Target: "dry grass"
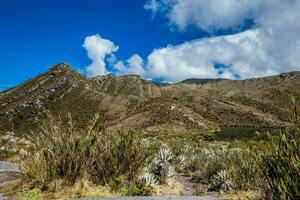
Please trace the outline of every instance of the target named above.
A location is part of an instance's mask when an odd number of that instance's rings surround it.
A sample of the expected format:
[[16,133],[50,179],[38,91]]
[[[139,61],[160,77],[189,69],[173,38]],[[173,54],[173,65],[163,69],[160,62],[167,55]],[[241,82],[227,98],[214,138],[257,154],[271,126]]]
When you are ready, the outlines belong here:
[[222,195],[224,200],[262,200],[261,195],[258,191],[240,191],[236,192],[234,192],[227,194],[229,193]]
[[181,185],[172,178],[168,178],[166,181],[166,184],[157,186],[154,187],[154,195],[161,196],[179,196],[183,195],[183,190],[182,185]]
[[[109,196],[116,195],[108,190],[109,189],[125,194],[127,190],[131,192],[133,187],[135,193],[144,192],[145,184],[141,184],[137,182],[140,174],[147,163],[150,161],[155,150],[150,143],[146,145],[137,133],[131,131],[127,132],[119,131],[115,133],[104,132],[98,119],[98,114],[92,122],[85,130],[78,131],[70,115],[68,121],[54,118],[49,114],[48,120],[43,122],[39,133],[33,133],[27,136],[33,145],[31,155],[21,163],[22,179],[16,184],[7,187],[6,192],[12,191],[16,192],[36,188],[40,189],[46,196],[54,195],[53,198],[64,197]],[[137,188],[135,184],[138,184]]]
[[74,186],[66,186],[55,192],[49,192],[45,194],[45,198],[48,199],[60,199],[62,200],[68,198],[80,198],[84,197],[86,198],[113,197],[120,196],[120,194],[115,192],[112,192],[110,188],[106,186],[97,186],[87,180],[79,180],[75,182]]

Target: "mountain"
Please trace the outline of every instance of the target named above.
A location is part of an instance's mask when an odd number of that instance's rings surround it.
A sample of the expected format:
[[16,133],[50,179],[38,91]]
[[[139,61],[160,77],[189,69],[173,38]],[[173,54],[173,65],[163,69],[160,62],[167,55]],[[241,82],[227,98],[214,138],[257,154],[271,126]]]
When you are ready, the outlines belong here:
[[46,72],[16,87],[0,93],[0,131],[12,130],[18,133],[34,130],[39,125],[36,119],[43,117],[43,110],[46,109],[55,115],[65,117],[69,112],[78,123],[77,127],[84,127],[96,113],[100,113],[104,127],[109,130],[124,129],[135,129],[149,132],[172,131],[181,131],[194,129],[205,130],[215,129],[223,125],[238,126],[250,126],[281,127],[289,125],[286,110],[290,103],[290,97],[294,95],[300,98],[300,72],[292,72],[274,76],[241,80],[213,79],[190,79],[174,84],[160,84],[147,80],[135,75],[129,75],[117,77],[110,74],[91,78],[87,78],[71,69],[68,64],[57,64]]

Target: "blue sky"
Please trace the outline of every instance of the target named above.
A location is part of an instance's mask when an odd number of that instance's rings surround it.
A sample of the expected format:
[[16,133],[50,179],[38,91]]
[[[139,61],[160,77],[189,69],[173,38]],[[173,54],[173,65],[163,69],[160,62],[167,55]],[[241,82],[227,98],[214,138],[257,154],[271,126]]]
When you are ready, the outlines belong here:
[[[81,71],[90,76],[98,75],[100,70],[95,70],[89,74],[88,66],[96,67],[103,60],[105,64],[103,73],[113,72],[118,75],[133,73],[141,75],[145,78],[170,82],[174,82],[191,77],[234,78],[239,77],[244,78],[268,75],[299,69],[297,54],[300,50],[297,46],[292,49],[287,44],[299,44],[299,23],[293,20],[298,19],[299,3],[292,0],[288,1],[276,0],[272,5],[266,0],[264,6],[256,0],[250,5],[244,1],[233,0],[211,1],[210,7],[206,8],[208,0],[132,0],[126,1],[118,0],[0,0],[0,90],[16,85],[43,72],[56,63],[67,62],[72,65],[73,69]],[[94,55],[93,59],[88,57],[88,53],[104,48],[101,44],[102,40],[110,41],[117,50]],[[280,59],[281,51],[295,52],[285,60]],[[275,36],[266,43],[264,42],[269,33],[270,25]],[[90,47],[84,48],[84,42],[90,36],[94,36],[90,42]],[[224,8],[222,17],[214,11],[220,7]],[[282,16],[277,14],[273,24],[268,23],[277,12],[282,12]],[[292,33],[283,36],[282,29]],[[291,13],[294,17],[288,18],[286,13]],[[220,74],[220,66],[226,67]],[[281,42],[273,42],[288,37]],[[281,5],[276,7],[276,2]],[[98,56],[105,58],[94,58]]]
[[74,69],[83,68],[90,63],[82,46],[83,41],[86,36],[99,33],[104,37],[112,40],[120,46],[119,51],[115,54],[121,59],[125,59],[133,54],[137,52],[142,56],[146,56],[156,47],[180,43],[186,40],[190,40],[198,37],[202,37],[202,33],[197,31],[191,31],[187,34],[168,30],[168,24],[158,19],[151,20],[151,13],[144,11],[145,0],[137,0],[124,1],[116,0],[25,0],[0,0],[0,7],[0,84],[2,88],[20,83],[45,71],[50,66],[62,62],[67,62],[71,64]]

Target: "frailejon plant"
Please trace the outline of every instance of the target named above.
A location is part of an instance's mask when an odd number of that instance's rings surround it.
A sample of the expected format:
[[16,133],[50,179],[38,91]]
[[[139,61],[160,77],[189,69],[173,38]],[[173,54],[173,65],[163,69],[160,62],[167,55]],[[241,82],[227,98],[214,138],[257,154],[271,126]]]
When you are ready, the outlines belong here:
[[156,177],[155,177],[153,173],[152,174],[149,170],[145,170],[145,172],[144,170],[140,176],[139,175],[139,180],[143,181],[148,185],[153,186],[158,185],[158,181]]
[[279,138],[274,139],[273,143],[276,148],[274,152],[270,155],[266,156],[264,160],[265,168],[264,168],[266,177],[265,192],[265,199],[273,199],[277,200],[281,199],[292,200],[300,199],[300,119],[299,110],[296,103],[296,99],[292,97],[293,109],[289,111],[290,115],[290,119],[293,125],[291,129],[281,132]]
[[[181,172],[188,174],[191,174],[193,181],[200,184],[210,185],[210,190],[221,191],[219,190],[227,191],[231,189],[244,190],[250,189],[255,190],[261,186],[261,181],[262,171],[259,164],[262,160],[256,151],[252,150],[236,148],[225,148],[221,146],[217,146],[215,147],[203,147],[191,149],[187,151],[183,148],[182,154],[178,158]],[[180,158],[184,156],[184,159]]]
[[173,159],[173,154],[170,149],[166,146],[162,145],[159,150],[154,159],[152,163],[152,173],[156,176],[159,181],[159,182],[164,183],[166,180],[166,178],[173,176],[175,172],[175,170],[172,164],[171,163],[172,157]]
[[209,190],[214,191],[228,191],[232,189],[233,185],[230,179],[228,172],[225,170],[221,170],[215,175],[213,179],[214,179],[212,184]]

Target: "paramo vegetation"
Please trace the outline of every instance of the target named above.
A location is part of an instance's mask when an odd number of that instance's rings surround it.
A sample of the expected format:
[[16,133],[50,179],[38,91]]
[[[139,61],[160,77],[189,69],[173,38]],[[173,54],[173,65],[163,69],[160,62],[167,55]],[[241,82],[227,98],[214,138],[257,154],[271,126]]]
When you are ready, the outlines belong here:
[[[22,139],[10,132],[3,136],[1,140],[1,159],[15,159],[20,163],[22,175],[21,179],[9,184],[1,190],[7,193],[14,194],[20,199],[24,199],[28,196],[32,195],[38,199],[42,198],[79,197],[116,195],[154,195],[158,187],[167,183],[176,173],[189,178],[194,187],[195,195],[201,195],[210,192],[221,193],[223,196],[248,192],[252,195],[246,195],[240,199],[300,199],[300,116],[295,97],[292,102],[293,105],[289,111],[290,120],[294,126],[273,135],[266,133],[263,141],[252,140],[245,142],[236,141],[232,142],[219,142],[213,141],[213,137],[208,137],[210,141],[201,140],[195,141],[185,140],[184,145],[176,145],[172,137],[166,135],[164,140],[132,131],[121,131],[111,132],[104,130],[99,115],[96,115],[85,129],[77,129],[71,115],[64,119],[53,117],[48,111],[46,118],[40,122],[41,126],[39,132],[32,132]],[[205,134],[203,138],[208,138]]]

